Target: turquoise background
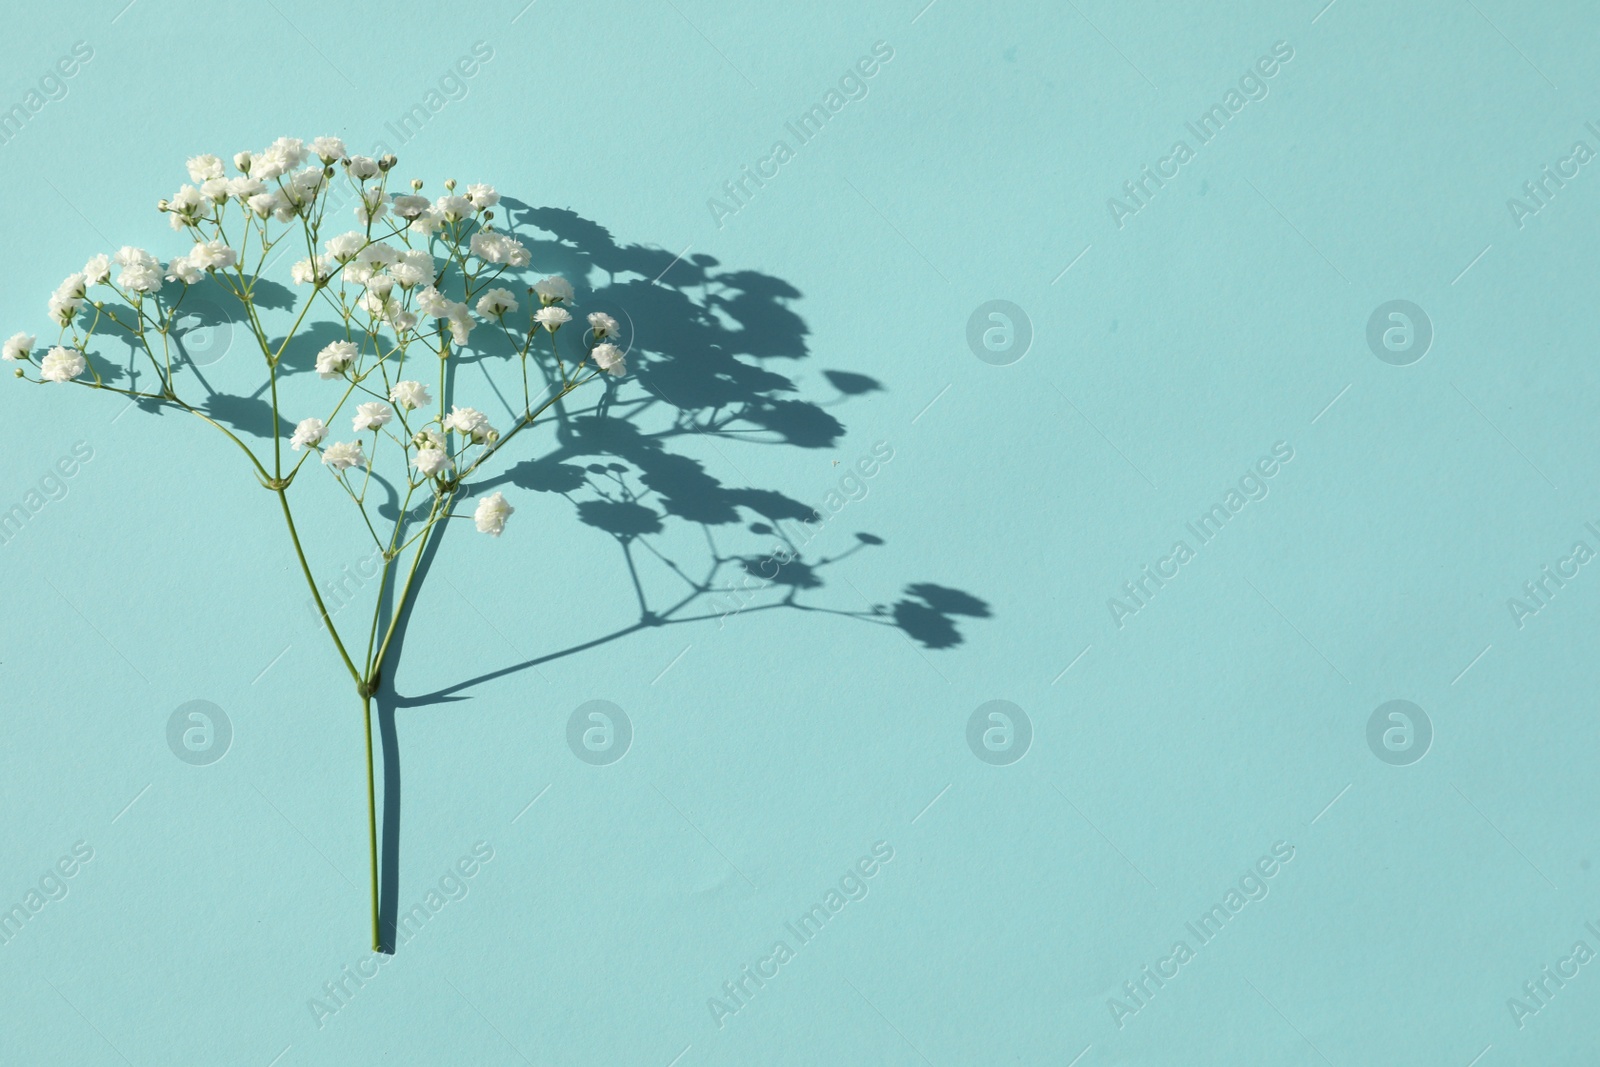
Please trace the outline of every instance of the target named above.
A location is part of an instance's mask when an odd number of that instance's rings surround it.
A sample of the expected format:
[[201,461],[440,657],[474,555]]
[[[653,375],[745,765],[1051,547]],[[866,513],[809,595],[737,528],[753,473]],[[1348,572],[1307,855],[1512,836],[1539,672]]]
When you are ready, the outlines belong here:
[[[359,707],[328,641],[314,628],[275,505],[224,440],[198,421],[123,411],[117,397],[4,381],[0,511],[20,502],[78,441],[94,456],[0,551],[6,639],[0,658],[0,907],[18,903],[77,841],[94,855],[0,952],[0,1062],[8,1064],[1155,1064],[1582,1064],[1596,1061],[1600,965],[1591,961],[1518,1023],[1508,1002],[1583,942],[1600,952],[1595,702],[1600,581],[1586,566],[1519,627],[1507,603],[1600,525],[1593,286],[1600,180],[1591,162],[1520,225],[1506,203],[1600,124],[1600,11],[1579,2],[974,3],[495,2],[471,6],[97,2],[14,9],[0,107],[18,103],[78,40],[94,57],[0,151],[9,254],[0,263],[0,333],[46,331],[45,298],[91,254],[129,243],[182,251],[154,204],[184,181],[183,158],[329,134],[398,153],[401,174],[491,182],[565,232],[527,230],[538,270],[564,270],[634,313],[640,352],[619,396],[696,373],[779,400],[762,432],[684,433],[669,446],[690,490],[646,499],[662,529],[644,537],[688,570],[707,566],[706,528],[726,554],[765,555],[762,510],[819,505],[877,441],[895,456],[805,549],[811,573],[794,606],[642,629],[549,659],[639,621],[620,545],[546,467],[502,487],[518,510],[500,541],[453,530],[429,573],[394,682],[404,787],[394,894],[408,909],[481,841],[494,858],[321,1025],[310,1001],[366,960],[366,832]],[[1122,627],[1107,605],[1279,441],[1294,459]],[[1279,41],[1294,52],[1253,100],[1119,228],[1107,205]],[[880,40],[894,57],[732,217],[707,206]],[[878,841],[894,852],[851,902],[720,1025],[708,1002],[771,948]],[[362,530],[322,482],[303,501],[314,566],[330,573],[364,555]],[[196,698],[225,709],[234,738],[220,762],[191,767],[167,748],[168,716]],[[568,716],[595,698],[616,702],[634,728],[625,759],[592,767],[567,747]],[[1421,361],[1395,367],[1367,347],[1368,316],[1396,298],[1424,308],[1435,336]],[[1434,733],[1421,761],[1390,766],[1368,748],[1368,717],[1394,698],[1420,705]],[[1013,701],[1033,724],[1025,757],[996,767],[968,750],[968,717],[991,699]],[[1032,347],[1006,367],[974,358],[967,321],[989,299],[1014,301],[1032,323]],[[480,40],[494,57],[403,146],[386,129]],[[1187,929],[1280,842],[1293,855],[1205,946]],[[1182,939],[1195,956],[1139,1006],[1122,990]],[[249,393],[262,375],[239,341],[214,365],[219,383]],[[671,602],[683,583],[637,550],[649,602]]]

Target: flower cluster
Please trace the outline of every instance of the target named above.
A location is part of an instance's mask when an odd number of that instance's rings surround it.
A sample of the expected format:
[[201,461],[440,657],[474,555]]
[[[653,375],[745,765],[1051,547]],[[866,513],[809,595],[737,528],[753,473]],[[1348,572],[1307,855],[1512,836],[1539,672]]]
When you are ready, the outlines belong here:
[[[617,320],[600,311],[587,315],[588,330],[572,328],[575,287],[560,276],[545,277],[518,294],[509,281],[532,262],[530,249],[499,224],[500,195],[492,185],[445,182],[439,196],[425,195],[423,180],[391,190],[396,159],[350,155],[340,138],[281,138],[257,152],[196,155],[185,162],[189,181],[156,205],[185,243],[164,263],[147,249],[130,246],[96,254],[55,289],[46,305],[58,337],[42,350],[36,334],[18,332],[0,344],[0,358],[15,364],[15,376],[36,384],[71,384],[116,393],[149,408],[187,411],[222,433],[247,457],[258,483],[276,495],[301,571],[365,711],[373,944],[380,945],[371,705],[428,550],[437,545],[481,467],[576,389],[600,379],[609,387],[627,370]],[[331,619],[296,525],[289,491],[314,455],[353,503],[383,562],[364,654]],[[192,288],[236,302],[235,322],[258,346],[267,380],[245,396],[221,396],[188,358],[176,318]],[[478,532],[500,538],[514,509],[500,491],[478,497],[470,517]],[[271,401],[270,451],[249,444],[227,424],[240,411]],[[521,371],[520,407],[486,373],[496,356]],[[287,273],[296,290],[262,279],[279,251],[297,250]],[[487,377],[482,409],[462,402],[457,378],[466,363],[474,386]],[[300,304],[291,321],[278,322],[280,302],[264,296],[286,292]],[[192,405],[182,394],[192,378],[204,386],[206,400]],[[368,490],[376,479],[386,507],[368,506]],[[298,356],[317,346],[312,376]],[[310,343],[301,329],[315,327],[321,338]]]
[[[340,138],[284,138],[259,151],[238,152],[229,163],[216,154],[196,155],[185,162],[189,181],[157,206],[190,244],[164,263],[149,251],[134,246],[95,256],[61,283],[47,303],[60,338],[41,354],[35,335],[19,333],[4,342],[0,357],[20,364],[17,376],[44,383],[76,383],[199,412],[177,396],[182,359],[172,352],[175,315],[189,289],[213,281],[238,298],[275,382],[292,335],[278,340],[268,334],[254,308],[255,285],[271,252],[286,238],[306,251],[287,271],[308,305],[323,310],[344,335],[314,354],[317,377],[338,384],[327,413],[306,414],[275,444],[271,470],[250,453],[265,485],[287,485],[315,453],[367,516],[365,494],[373,465],[384,453],[402,457],[407,501],[420,490],[452,504],[467,478],[508,440],[553,403],[587,381],[627,372],[616,319],[602,311],[588,314],[575,351],[563,355],[559,341],[572,331],[575,286],[560,276],[545,277],[526,289],[526,299],[499,281],[531,264],[530,248],[495,223],[501,197],[493,185],[444,182],[441,194],[429,197],[419,179],[398,192],[389,187],[396,159],[350,155]],[[521,367],[524,404],[500,428],[480,409],[456,403],[453,363],[469,345],[475,355],[511,354]],[[90,348],[94,336],[120,328],[149,358],[150,368],[129,366],[125,377]],[[512,509],[499,493],[480,499],[474,518],[478,530],[499,536]],[[529,366],[555,397],[535,408]],[[300,455],[285,472],[281,445]],[[346,230],[332,221],[342,209],[354,223]],[[484,327],[497,336],[481,345],[472,338]],[[434,364],[414,374],[419,357]],[[348,417],[349,435],[337,430]]]

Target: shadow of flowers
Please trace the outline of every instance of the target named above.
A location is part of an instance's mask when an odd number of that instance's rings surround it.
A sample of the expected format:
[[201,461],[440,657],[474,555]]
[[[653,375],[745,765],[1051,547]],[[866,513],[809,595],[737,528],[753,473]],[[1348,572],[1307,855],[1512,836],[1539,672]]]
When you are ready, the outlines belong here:
[[[844,590],[827,600],[821,594],[842,561],[885,544],[877,535],[834,530],[847,506],[866,495],[869,477],[848,467],[817,502],[805,502],[775,488],[727,484],[687,451],[714,451],[736,473],[740,450],[758,447],[824,450],[838,446],[847,429],[833,410],[884,385],[857,371],[823,370],[827,396],[804,397],[795,372],[810,355],[807,326],[791,306],[802,294],[784,280],[753,270],[725,270],[711,255],[675,256],[661,249],[620,244],[600,225],[567,210],[531,207],[507,197],[508,228],[529,246],[539,273],[562,273],[579,287],[578,307],[609,312],[622,323],[630,374],[607,382],[599,400],[581,406],[563,402],[552,409],[553,448],[473,485],[478,494],[509,486],[566,499],[579,521],[610,536],[636,596],[637,615],[624,626],[427,693],[401,694],[386,686],[385,701],[401,708],[456,700],[478,685],[653,628],[698,623],[726,626],[735,617],[777,610],[810,612],[895,628],[926,649],[950,649],[963,643],[960,620],[989,618],[989,605],[970,593],[929,582],[908,583],[896,599],[875,602],[841,573]],[[683,558],[683,530],[699,527],[701,548],[692,561]],[[501,354],[488,347],[454,367],[457,375]],[[824,541],[849,543],[830,555],[816,549]]]

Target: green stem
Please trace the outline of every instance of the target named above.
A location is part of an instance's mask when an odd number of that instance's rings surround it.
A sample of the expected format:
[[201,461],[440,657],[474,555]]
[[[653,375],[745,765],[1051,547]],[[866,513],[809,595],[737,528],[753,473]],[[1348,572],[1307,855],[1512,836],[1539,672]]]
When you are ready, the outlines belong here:
[[402,589],[392,606],[392,616],[376,655],[371,665],[371,678],[376,679],[379,675],[409,598],[421,559],[428,545],[428,537],[439,520],[439,510],[442,502],[447,517],[452,507],[454,491],[443,497],[436,497],[432,506]]
[[328,630],[339,653],[352,677],[360,687],[366,684],[351,659],[334,625],[314,580],[301,544],[287,500],[285,487],[276,489],[297,557],[322,619]]
[[365,730],[369,832],[370,887],[372,934],[373,952],[382,952],[380,925],[378,850],[375,793],[371,706],[372,699],[370,693],[363,691],[362,699]]

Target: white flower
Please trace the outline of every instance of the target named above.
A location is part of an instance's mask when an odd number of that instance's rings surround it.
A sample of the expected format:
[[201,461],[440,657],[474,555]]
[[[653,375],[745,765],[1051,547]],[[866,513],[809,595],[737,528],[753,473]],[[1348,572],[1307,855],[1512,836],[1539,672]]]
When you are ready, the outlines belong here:
[[236,265],[238,257],[236,251],[220,240],[197,243],[187,257],[200,270],[225,269]]
[[30,354],[37,340],[34,335],[19,332],[7,339],[0,351],[0,358],[9,361],[15,361],[20,360]]
[[601,370],[615,376],[621,376],[627,372],[624,363],[624,353],[615,345],[608,343],[601,343],[593,349],[591,356],[596,366]]
[[202,154],[188,159],[186,163],[187,170],[192,180],[197,183],[223,176],[223,161],[214,154]]
[[574,296],[574,290],[572,286],[563,276],[555,275],[546,278],[535,284],[534,289],[546,305],[558,302],[571,302]]
[[434,204],[435,210],[444,216],[447,221],[456,222],[471,215],[474,209],[472,202],[468,198],[461,196],[447,195],[439,198]]
[[86,285],[95,285],[105,283],[109,276],[110,260],[105,254],[99,254],[90,258],[83,269]]
[[[395,282],[391,277],[381,274],[376,274],[366,280],[364,284],[367,290],[368,295],[386,303],[394,303],[388,300]],[[397,304],[393,310],[398,310]]]
[[252,175],[263,180],[269,181],[280,177],[289,172],[292,167],[284,158],[273,155],[269,148],[253,160]]
[[55,295],[67,299],[79,299],[85,296],[87,277],[85,273],[74,273],[62,281],[55,291]]
[[68,382],[78,377],[87,368],[86,360],[82,353],[76,350],[58,346],[50,349],[41,362],[40,373],[42,379],[54,382]]
[[448,321],[453,343],[458,346],[465,345],[475,324],[466,305],[458,302],[453,304],[448,317]]
[[56,293],[49,299],[48,307],[51,318],[63,327],[70,325],[85,301],[80,297],[64,297]]
[[387,194],[379,187],[363,190],[360,203],[356,207],[355,212],[358,220],[364,224],[383,218],[388,212]]
[[219,177],[208,179],[201,184],[200,189],[202,196],[211,201],[222,201],[227,199],[231,184],[230,179]]
[[365,235],[357,231],[352,231],[329,239],[325,245],[327,251],[337,261],[341,263],[347,262],[356,256],[368,242]]
[[571,314],[561,307],[547,306],[539,309],[533,316],[534,321],[545,327],[549,332],[553,333],[562,325],[571,320]]
[[318,444],[326,437],[328,432],[323,420],[316,418],[307,418],[298,423],[291,439],[291,446],[294,451],[298,451],[307,446],[314,446]]
[[279,137],[268,150],[275,151],[290,161],[291,168],[300,166],[306,156],[306,151],[303,140],[297,138]]
[[409,288],[432,278],[433,274],[431,267],[421,267],[412,262],[406,261],[393,265],[388,272],[390,277],[398,284],[405,288]]
[[351,157],[348,161],[350,174],[359,181],[365,181],[377,177],[381,172],[378,162],[372,158],[360,155]]
[[233,156],[233,161],[237,169],[246,174],[250,171],[253,160],[252,152],[242,151]]
[[359,260],[354,260],[346,265],[343,276],[344,280],[352,284],[363,285],[370,281],[378,269],[371,263]]
[[247,176],[226,179],[226,195],[242,202],[246,202],[253,197],[266,191],[265,183]]
[[192,185],[185,184],[168,202],[166,209],[171,214],[170,223],[172,229],[181,230],[187,225],[193,225],[211,214],[214,204],[201,190]]
[[254,214],[263,219],[277,211],[282,198],[277,191],[261,191],[247,197],[246,204]]
[[516,266],[526,266],[530,259],[530,254],[524,245],[507,235],[493,230],[481,230],[470,237],[469,246],[470,253],[486,262]]
[[497,492],[478,501],[474,516],[477,531],[498,537],[502,534],[507,519],[515,510],[506,500],[501,492]]
[[394,411],[386,404],[374,401],[359,404],[353,422],[354,431],[359,433],[368,430],[376,430],[385,425],[393,419]]
[[85,302],[86,275],[78,273],[70,276],[61,283],[48,301],[48,306],[51,317],[61,325],[66,326],[70,324]]
[[440,447],[422,447],[412,459],[412,463],[424,477],[433,477],[442,471],[450,469],[453,465],[449,455]]
[[359,355],[359,347],[352,341],[336,341],[325,346],[318,354],[316,361],[316,368],[321,378],[330,379],[342,376],[351,364]]
[[281,200],[273,215],[281,221],[287,221],[305,212],[327,180],[321,167],[310,167],[294,174],[287,185],[281,191]]
[[458,346],[465,345],[475,324],[467,307],[464,303],[457,302],[452,304],[448,318],[448,322],[454,344]]
[[502,235],[496,231],[485,229],[474,233],[469,240],[469,249],[472,255],[487,262],[499,262],[503,261],[504,256]]
[[320,255],[314,263],[309,259],[297,261],[291,269],[291,279],[296,284],[306,284],[326,282],[335,267],[332,258],[326,255]]
[[117,281],[120,286],[131,291],[143,293],[157,291],[162,284],[163,274],[158,263],[148,265],[140,264],[127,267],[120,272]]
[[503,288],[493,288],[486,291],[477,303],[476,308],[479,314],[487,318],[495,318],[507,313],[515,313],[520,306],[510,291]]
[[613,317],[603,312],[592,312],[587,316],[587,320],[594,332],[596,339],[604,339],[619,336],[619,325]]
[[332,444],[322,450],[322,463],[338,471],[343,471],[352,467],[365,467],[366,461],[360,440],[355,442],[340,442]]
[[162,279],[160,262],[144,249],[125,245],[114,255],[113,260],[121,269],[116,282],[120,287],[138,292],[149,292],[159,289]]
[[396,215],[409,220],[414,219],[428,210],[432,204],[427,197],[407,194],[393,197],[391,205]]
[[386,266],[399,262],[400,254],[390,245],[380,242],[373,242],[362,250],[357,258],[361,261],[373,264],[377,266]]
[[158,261],[147,251],[141,248],[133,246],[124,246],[113,256],[113,260],[118,267],[140,266],[153,267],[158,265]]
[[474,206],[481,210],[491,208],[499,202],[500,196],[492,185],[482,184],[473,184],[468,186],[467,197]]
[[446,430],[453,430],[471,438],[480,443],[494,433],[486,415],[476,409],[469,407],[453,406],[451,413],[443,419],[442,424]]
[[431,285],[416,293],[416,306],[423,315],[434,318],[443,318],[448,316],[454,302],[445,297]]
[[346,150],[344,142],[338,137],[325,136],[314,139],[310,149],[326,164],[331,164],[345,155]]
[[252,159],[250,170],[253,176],[265,180],[269,180],[280,177],[301,165],[305,158],[305,151],[303,140],[291,138],[280,138]]
[[399,309],[397,304],[383,295],[369,291],[362,296],[358,303],[365,310],[375,319],[386,319]]
[[419,236],[430,236],[443,225],[444,219],[441,214],[430,208],[415,216],[408,229]]
[[169,262],[165,275],[167,281],[176,281],[191,285],[200,282],[205,276],[205,270],[196,264],[192,255],[176,257]]
[[390,388],[389,399],[407,410],[416,410],[431,403],[431,394],[425,385],[418,381],[409,380],[398,382]]
[[388,321],[397,333],[403,333],[414,328],[418,320],[416,315],[408,311],[401,309],[396,305],[396,309],[389,314]]

